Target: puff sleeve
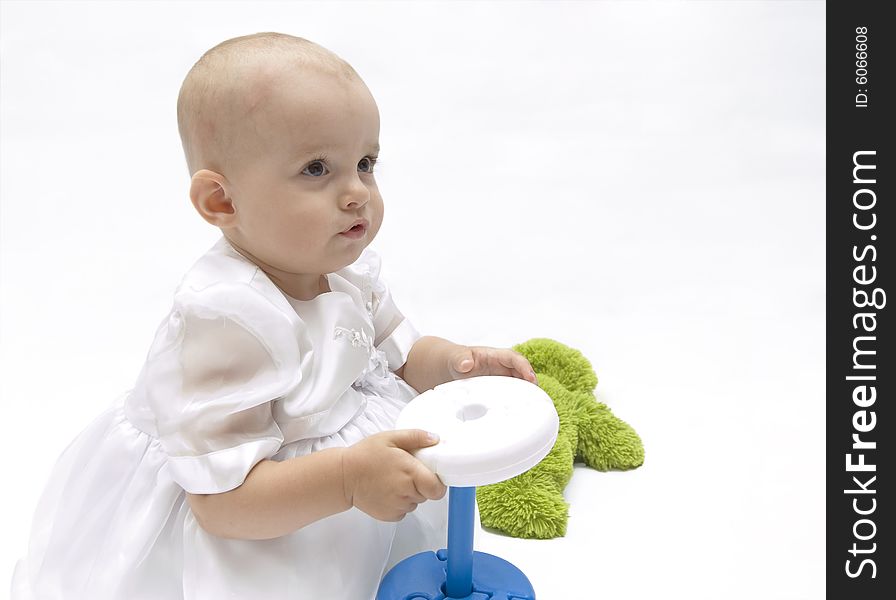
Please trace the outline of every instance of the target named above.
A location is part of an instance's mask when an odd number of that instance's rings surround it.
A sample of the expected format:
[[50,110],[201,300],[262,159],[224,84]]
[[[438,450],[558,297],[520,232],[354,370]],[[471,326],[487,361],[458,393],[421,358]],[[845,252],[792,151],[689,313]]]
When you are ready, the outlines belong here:
[[160,326],[142,375],[146,403],[153,414],[160,442],[167,455],[167,463],[172,477],[185,491],[196,494],[221,493],[238,487],[257,463],[274,455],[283,444],[283,435],[273,417],[271,402],[284,395],[299,382],[298,351],[289,322],[261,294],[244,284],[217,284],[198,292],[188,290],[175,296],[175,302],[167,320]]

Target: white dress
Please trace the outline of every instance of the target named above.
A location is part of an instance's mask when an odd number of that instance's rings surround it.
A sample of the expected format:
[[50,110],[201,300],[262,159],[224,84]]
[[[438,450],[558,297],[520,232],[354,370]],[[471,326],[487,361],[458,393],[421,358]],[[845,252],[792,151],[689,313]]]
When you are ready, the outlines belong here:
[[271,540],[233,540],[215,537],[198,526],[183,492],[215,494],[237,488],[255,464],[264,459],[282,460],[332,447],[347,447],[376,432],[392,429],[400,409],[418,393],[392,372],[403,364],[419,334],[398,310],[379,274],[380,259],[369,247],[355,263],[327,277],[331,291],[306,302],[287,297],[260,269],[237,252],[223,237],[189,270],[176,290],[172,310],[160,324],[137,383],[75,439],[59,458],[36,510],[27,554],[17,565],[11,588],[13,599],[164,600],[168,599],[363,600],[373,598],[383,573],[410,554],[447,546],[447,498],[425,502],[398,523],[379,521],[354,508],[316,522],[290,534]]

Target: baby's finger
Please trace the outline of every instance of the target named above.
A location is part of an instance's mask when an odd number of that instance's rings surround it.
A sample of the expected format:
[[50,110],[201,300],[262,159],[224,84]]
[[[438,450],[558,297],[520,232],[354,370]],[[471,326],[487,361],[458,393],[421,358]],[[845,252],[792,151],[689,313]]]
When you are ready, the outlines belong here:
[[508,350],[493,348],[487,348],[486,353],[488,368],[488,374],[492,375],[509,376],[515,377],[515,371],[513,367],[513,362]]
[[531,365],[527,359],[523,356],[519,355],[517,370],[521,373],[523,378],[537,385],[538,383],[537,377]]
[[537,383],[537,379],[529,362],[523,355],[512,350],[507,349],[498,352],[498,356],[501,364],[511,370],[510,375],[535,383]]
[[417,492],[426,499],[435,500],[441,499],[447,491],[447,488],[435,474],[427,468],[421,464],[421,471],[419,475],[414,481]]
[[412,493],[400,496],[401,500],[418,504],[427,501],[425,497],[417,491],[416,486]]
[[538,383],[537,377],[528,361],[524,359],[521,361],[515,361],[515,367],[514,376],[537,385]]

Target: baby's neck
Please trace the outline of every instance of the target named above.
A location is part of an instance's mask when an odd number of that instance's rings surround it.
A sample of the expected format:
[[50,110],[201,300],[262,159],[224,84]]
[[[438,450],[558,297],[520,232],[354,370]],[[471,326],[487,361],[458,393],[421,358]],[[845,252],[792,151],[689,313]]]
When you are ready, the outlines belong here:
[[264,272],[273,283],[285,294],[297,300],[308,301],[321,294],[331,291],[326,275],[286,273],[268,265],[237,245],[227,237],[228,242],[233,250],[255,265]]
[[317,286],[312,286],[310,290],[308,285],[301,286],[291,281],[285,281],[266,271],[268,276],[282,292],[295,299],[305,301],[310,300],[319,295],[331,291],[326,275],[319,275],[318,278]]

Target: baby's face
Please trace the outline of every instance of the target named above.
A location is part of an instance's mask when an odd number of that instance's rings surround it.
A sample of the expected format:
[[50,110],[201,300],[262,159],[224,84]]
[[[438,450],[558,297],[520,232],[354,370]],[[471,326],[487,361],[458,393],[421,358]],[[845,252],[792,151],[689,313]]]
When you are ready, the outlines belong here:
[[[320,274],[336,271],[354,262],[379,231],[383,217],[383,202],[372,171],[379,149],[379,114],[374,100],[363,83],[346,81],[330,75],[303,74],[301,80],[290,85],[286,77],[249,113],[255,132],[246,136],[248,144],[239,150],[243,158],[235,173],[229,176],[235,217],[234,226],[225,232],[237,248],[252,255],[269,274],[268,267],[286,284],[285,291],[307,289],[317,286]],[[344,234],[359,218],[367,221],[363,231]]]

